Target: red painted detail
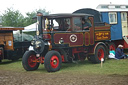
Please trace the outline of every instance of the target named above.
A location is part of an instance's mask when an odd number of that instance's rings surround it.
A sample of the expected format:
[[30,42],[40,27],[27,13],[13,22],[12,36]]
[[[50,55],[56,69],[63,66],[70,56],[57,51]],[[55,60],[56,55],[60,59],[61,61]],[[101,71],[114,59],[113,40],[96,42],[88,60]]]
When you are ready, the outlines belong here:
[[78,48],[73,48],[72,50],[72,54],[83,52],[84,52],[84,47],[80,47]]
[[[89,46],[88,52],[90,55],[94,54],[96,47],[98,44],[98,42],[97,44],[96,42],[94,46]],[[91,49],[90,50],[90,48],[91,48]]]
[[97,55],[99,60],[101,60],[101,58],[104,58],[104,52],[102,48],[101,47],[98,51],[98,54]]
[[114,41],[113,41],[116,47],[117,48],[119,44],[124,45],[124,40],[116,40]]
[[38,60],[42,65],[44,62],[44,55],[42,58],[42,56],[38,58]]
[[104,30],[110,30],[110,26],[105,26],[101,27],[103,26],[101,26],[95,27],[95,30],[103,30],[104,27]]
[[88,46],[89,44],[89,40],[90,40],[89,36],[89,32],[85,32],[85,46]]
[[0,57],[2,54],[2,50],[0,50]]
[[42,60],[41,64],[42,63],[43,65],[45,57],[43,55]]
[[49,34],[43,34],[43,39],[51,39],[51,35]]
[[57,68],[59,64],[59,60],[57,56],[55,55],[51,57],[50,62],[52,68]]
[[116,46],[116,48],[117,48],[119,44],[123,45],[123,49],[127,49],[128,48],[128,44],[124,41],[126,40],[118,40],[114,41],[114,42]]
[[115,46],[114,45],[110,45],[109,48],[109,50],[116,50]]
[[94,43],[94,24],[93,20],[94,22],[93,17],[89,17],[89,18],[91,21],[92,27],[90,27],[90,45],[93,45]]
[[62,61],[63,62],[65,62],[64,57],[64,55],[61,55]]
[[83,33],[73,33],[75,34],[71,33],[55,33],[54,36],[54,42],[55,44],[59,44],[59,40],[63,39],[64,40],[64,44],[69,44],[70,47],[79,46],[83,46],[83,40],[84,42],[83,37]]
[[40,57],[35,59],[31,62],[37,62],[43,64],[44,62],[44,56],[42,57],[43,56]]
[[128,45],[124,39],[124,44],[123,45],[124,47],[122,48],[128,48]]
[[31,55],[30,57],[29,55],[28,61],[28,65],[31,67],[35,67],[37,63],[38,62],[34,62],[32,61],[36,60],[36,56],[35,55]]

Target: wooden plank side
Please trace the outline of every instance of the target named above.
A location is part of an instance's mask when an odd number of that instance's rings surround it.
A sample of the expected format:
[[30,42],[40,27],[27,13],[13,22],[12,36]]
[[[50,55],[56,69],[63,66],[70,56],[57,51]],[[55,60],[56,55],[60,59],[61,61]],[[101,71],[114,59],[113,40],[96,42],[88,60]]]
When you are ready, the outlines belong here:
[[0,30],[24,30],[24,28],[22,27],[0,27]]
[[100,30],[110,30],[110,25],[106,23],[105,22],[105,26],[95,26],[95,31]]
[[4,37],[4,36],[0,34],[0,45],[4,45],[4,40],[5,42]]
[[4,45],[4,49],[7,50],[14,50],[13,47],[13,33],[12,32],[10,33],[0,33],[0,44],[3,45]]
[[110,26],[100,26],[102,27],[97,26],[96,25],[95,30],[110,30]]

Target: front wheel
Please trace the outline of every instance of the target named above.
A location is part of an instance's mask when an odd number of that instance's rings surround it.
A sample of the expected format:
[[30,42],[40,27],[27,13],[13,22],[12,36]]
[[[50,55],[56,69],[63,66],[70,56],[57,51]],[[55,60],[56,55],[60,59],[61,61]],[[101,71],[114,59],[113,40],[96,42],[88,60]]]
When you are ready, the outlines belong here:
[[36,55],[34,51],[26,51],[24,55],[23,56],[22,60],[22,64],[25,70],[30,71],[32,71],[38,69],[39,65],[39,63],[35,62],[32,61],[36,60]]
[[56,51],[49,51],[46,55],[44,61],[44,65],[47,71],[50,72],[54,72],[60,70],[62,61],[60,53]]
[[1,63],[3,58],[4,60],[4,51],[3,47],[0,47],[0,61]]

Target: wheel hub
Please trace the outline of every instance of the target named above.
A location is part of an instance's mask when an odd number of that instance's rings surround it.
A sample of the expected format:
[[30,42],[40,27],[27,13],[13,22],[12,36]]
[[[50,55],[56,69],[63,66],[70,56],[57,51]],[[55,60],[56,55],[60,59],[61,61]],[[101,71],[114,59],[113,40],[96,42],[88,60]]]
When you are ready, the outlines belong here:
[[104,57],[104,53],[103,49],[99,49],[98,52],[98,57],[100,61],[102,57],[103,59]]
[[50,63],[52,67],[53,68],[57,68],[59,64],[59,60],[57,56],[52,56]]
[[57,64],[57,60],[54,60],[53,63],[55,66]]
[[32,61],[36,59],[37,58],[33,55],[31,55],[28,60],[28,63],[30,67],[34,67],[36,64],[37,63]]

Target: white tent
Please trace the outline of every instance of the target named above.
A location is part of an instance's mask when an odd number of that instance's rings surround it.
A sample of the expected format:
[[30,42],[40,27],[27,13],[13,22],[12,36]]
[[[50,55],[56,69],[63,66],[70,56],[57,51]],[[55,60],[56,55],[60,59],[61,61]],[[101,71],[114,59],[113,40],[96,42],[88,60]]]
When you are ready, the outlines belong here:
[[32,24],[28,26],[24,27],[23,33],[24,32],[36,31],[37,26],[35,22],[34,24]]

